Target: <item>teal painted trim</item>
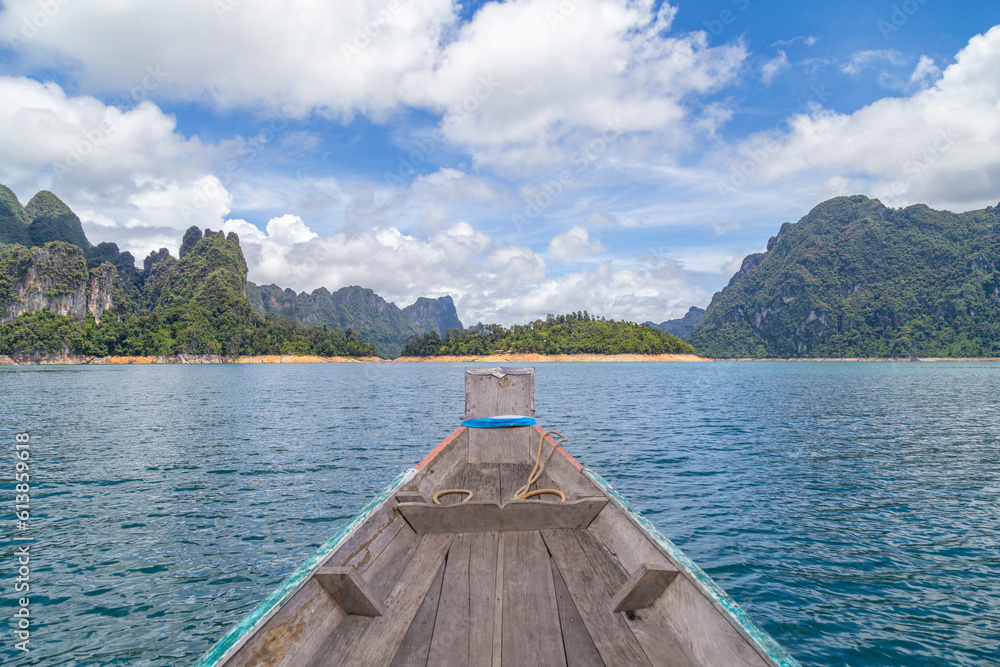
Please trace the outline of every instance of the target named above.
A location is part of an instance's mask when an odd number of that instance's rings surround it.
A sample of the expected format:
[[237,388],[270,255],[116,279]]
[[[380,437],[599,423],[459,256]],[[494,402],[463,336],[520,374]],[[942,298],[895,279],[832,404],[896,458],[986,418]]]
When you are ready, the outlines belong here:
[[207,653],[196,663],[195,667],[213,667],[229,657],[231,652],[241,644],[300,588],[332,553],[336,551],[344,541],[370,518],[380,506],[417,473],[415,469],[410,469],[401,474],[289,576],[266,598],[246,616]]
[[641,514],[606,481],[590,469],[585,469],[585,474],[596,484],[624,511],[630,515],[644,532],[661,547],[725,616],[775,665],[782,667],[800,667],[798,662],[793,658],[762,628],[713,580],[677,546],[665,536],[646,518]]

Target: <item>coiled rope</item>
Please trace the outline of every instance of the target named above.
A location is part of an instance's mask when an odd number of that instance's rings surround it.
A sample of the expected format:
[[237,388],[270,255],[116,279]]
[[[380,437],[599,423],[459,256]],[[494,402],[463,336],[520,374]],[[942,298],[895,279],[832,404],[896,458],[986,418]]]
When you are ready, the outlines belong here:
[[[567,500],[566,496],[561,490],[555,489],[537,489],[534,491],[529,491],[530,486],[535,483],[542,474],[553,454],[560,445],[568,441],[567,437],[560,433],[555,431],[544,431],[540,437],[537,455],[535,465],[526,484],[515,492],[514,498],[527,499],[538,495],[547,494],[552,494],[560,496],[562,503]],[[559,437],[559,441],[553,440],[553,445],[543,464],[541,459],[544,441],[547,435],[555,435]]]

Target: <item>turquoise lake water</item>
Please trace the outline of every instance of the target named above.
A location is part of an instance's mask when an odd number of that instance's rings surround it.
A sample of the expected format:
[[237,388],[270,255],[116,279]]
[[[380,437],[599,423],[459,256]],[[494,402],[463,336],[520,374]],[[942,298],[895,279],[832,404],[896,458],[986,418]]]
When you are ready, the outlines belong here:
[[[632,364],[537,364],[536,418],[569,436],[568,450],[611,483],[729,593],[803,665],[986,665],[1000,662],[1000,363],[774,363]],[[464,407],[463,364],[332,364],[92,367],[0,367],[0,535],[0,605],[4,620],[0,662],[19,665],[190,665],[399,472],[417,462],[461,421]],[[31,433],[31,654],[16,652],[8,625],[15,606],[14,433]]]

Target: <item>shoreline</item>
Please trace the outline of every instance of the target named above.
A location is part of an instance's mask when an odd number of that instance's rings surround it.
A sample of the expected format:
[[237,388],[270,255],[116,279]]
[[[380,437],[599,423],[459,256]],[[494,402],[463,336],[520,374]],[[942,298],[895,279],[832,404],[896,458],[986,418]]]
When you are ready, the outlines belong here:
[[288,363],[384,363],[388,361],[377,357],[322,357],[311,355],[258,355],[250,356],[216,355],[135,356],[113,356],[97,357],[82,355],[61,355],[0,355],[0,366],[7,365],[144,365],[167,364],[235,364]]
[[664,354],[650,355],[628,354],[607,355],[591,354],[566,354],[546,355],[531,353],[455,356],[417,357],[400,357],[392,361],[396,363],[514,363],[605,362],[707,362],[713,360],[690,354]]
[[56,355],[0,355],[0,366],[7,365],[141,365],[164,364],[263,364],[286,363],[557,363],[580,362],[705,362],[711,360],[687,354],[638,355],[634,354],[614,355],[579,354],[569,355],[513,354],[427,357],[401,357],[394,359],[384,359],[377,357],[323,357],[311,355],[255,355],[249,356],[215,355],[137,356],[115,356],[95,357],[82,355],[60,354]]
[[915,358],[905,357],[894,357],[864,358],[857,357],[853,358],[733,358],[729,359],[725,358],[711,359],[717,362],[790,362],[794,363],[811,362],[857,362],[861,363],[884,362],[957,362],[1000,361],[1000,357],[919,357]]
[[861,363],[884,362],[1000,362],[1000,357],[921,357],[914,359],[908,357],[890,358],[751,358],[711,359],[689,354],[669,354],[649,355],[627,354],[612,355],[580,354],[541,355],[542,354],[510,354],[422,357],[401,357],[394,359],[384,359],[377,357],[323,357],[312,355],[259,355],[245,356],[223,355],[129,356],[114,356],[96,357],[81,355],[0,355],[0,366],[15,365],[143,365],[166,364],[291,364],[314,363],[579,363],[634,362],[657,363],[724,362],[787,362],[796,363],[819,362],[857,362]]

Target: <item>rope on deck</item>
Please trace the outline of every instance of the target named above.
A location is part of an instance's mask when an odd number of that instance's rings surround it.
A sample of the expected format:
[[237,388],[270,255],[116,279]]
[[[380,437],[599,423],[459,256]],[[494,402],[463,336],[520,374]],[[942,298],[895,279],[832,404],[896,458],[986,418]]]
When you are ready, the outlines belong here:
[[[560,445],[568,441],[567,437],[556,431],[546,431],[542,433],[539,441],[538,452],[534,468],[529,476],[528,482],[515,493],[515,498],[526,499],[539,495],[546,494],[552,494],[560,496],[562,503],[567,500],[566,496],[561,490],[555,489],[538,489],[529,492],[529,489],[537,480],[542,474],[553,454]],[[558,441],[553,440],[554,443],[548,455],[545,459],[544,463],[540,462],[545,438],[550,434],[559,436],[560,440]]]
[[[539,479],[553,454],[559,446],[568,441],[567,437],[556,431],[544,431],[540,437],[535,464],[526,484],[515,492],[514,497],[525,500],[537,496],[547,494],[558,495],[562,503],[568,501],[566,496],[560,489],[537,489],[529,492],[530,487]],[[448,489],[436,492],[432,498],[434,504],[441,505],[440,497],[445,495],[463,493],[467,495],[461,502],[468,502],[474,495],[472,491],[465,489]],[[549,435],[557,435],[561,440],[555,441],[543,463],[541,459],[545,437]]]

